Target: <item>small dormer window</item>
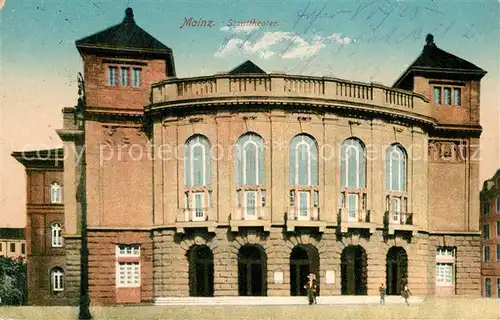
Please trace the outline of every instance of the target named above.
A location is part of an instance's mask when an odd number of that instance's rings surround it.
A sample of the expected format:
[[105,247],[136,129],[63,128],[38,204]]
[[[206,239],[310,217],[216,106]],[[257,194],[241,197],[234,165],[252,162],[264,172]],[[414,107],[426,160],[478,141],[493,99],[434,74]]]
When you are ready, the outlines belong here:
[[111,66],[109,67],[108,68],[108,85],[111,86],[116,86],[117,78],[117,67]]
[[140,87],[141,83],[141,69],[139,68],[135,68],[133,69],[132,80],[132,86],[135,87]]

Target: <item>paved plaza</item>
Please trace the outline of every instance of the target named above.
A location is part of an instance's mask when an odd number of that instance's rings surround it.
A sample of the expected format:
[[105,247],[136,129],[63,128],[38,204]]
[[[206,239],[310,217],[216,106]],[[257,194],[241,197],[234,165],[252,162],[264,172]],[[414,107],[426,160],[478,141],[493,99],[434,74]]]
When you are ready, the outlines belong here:
[[[500,318],[500,299],[457,299],[448,299],[426,300],[421,303],[408,306],[401,304],[390,304],[383,306],[371,304],[357,305],[332,305],[320,304],[311,306],[307,305],[294,305],[278,306],[274,305],[234,306],[140,306],[92,307],[91,311],[94,319],[162,319],[171,320],[208,319],[212,320],[219,319],[243,320],[247,319],[258,320],[295,320],[320,319],[324,320],[339,319],[382,319],[386,320],[399,319],[474,319],[496,320]],[[77,319],[78,308],[74,307],[0,307],[0,319]]]

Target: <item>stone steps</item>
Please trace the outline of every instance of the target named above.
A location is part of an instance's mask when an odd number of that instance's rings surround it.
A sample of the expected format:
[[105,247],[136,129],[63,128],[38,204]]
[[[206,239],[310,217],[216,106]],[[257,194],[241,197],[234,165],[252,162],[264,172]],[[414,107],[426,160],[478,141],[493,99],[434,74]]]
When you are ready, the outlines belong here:
[[[220,305],[308,305],[307,297],[292,297],[288,296],[268,297],[242,297],[238,296],[234,297],[226,296],[228,297],[159,297],[155,299],[155,306],[170,306],[177,305],[179,306],[194,305],[200,306],[201,305],[215,306]],[[379,296],[321,296],[317,298],[317,304],[326,305],[378,305],[380,300]],[[386,296],[386,305],[399,305],[404,304],[404,299],[400,296]],[[423,302],[423,299],[418,297],[410,297],[409,304],[419,304]]]

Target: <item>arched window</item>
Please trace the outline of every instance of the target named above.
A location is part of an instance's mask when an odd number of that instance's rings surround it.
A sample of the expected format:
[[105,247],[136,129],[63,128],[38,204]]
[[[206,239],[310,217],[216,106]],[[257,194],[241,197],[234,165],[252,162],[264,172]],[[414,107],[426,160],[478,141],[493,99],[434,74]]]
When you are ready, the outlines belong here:
[[402,192],[406,191],[406,154],[402,146],[396,144],[391,146],[387,149],[386,156],[386,187],[388,191],[393,191]]
[[407,205],[408,201],[407,192],[407,158],[405,149],[400,144],[393,144],[386,149],[385,160],[386,192],[386,210],[388,213],[389,219],[388,223],[405,224],[412,224],[412,215],[407,212]]
[[207,138],[201,135],[195,135],[187,140],[185,144],[185,158],[184,162],[185,168],[185,217],[186,221],[200,220],[204,220],[208,219],[208,210],[211,206],[211,155],[210,144]]
[[59,223],[53,223],[51,227],[51,239],[52,247],[61,247],[62,245],[62,231],[61,227]]
[[50,275],[51,273],[51,287],[53,292],[59,292],[64,291],[64,273],[63,269],[59,267],[56,267],[51,270]]
[[315,140],[311,137],[305,134],[301,134],[294,137],[291,142],[289,153],[289,164],[290,202],[289,219],[308,220],[319,220],[319,201],[318,178],[318,148]]
[[240,209],[240,219],[257,219],[262,218],[263,211],[257,209],[266,206],[265,183],[265,172],[264,153],[265,151],[263,138],[253,133],[247,133],[239,138],[236,145],[236,173],[237,195],[237,205]]
[[62,201],[62,189],[59,183],[57,182],[53,182],[50,187],[50,202],[53,203],[61,203]]
[[340,156],[341,162],[341,187],[340,206],[343,211],[342,214],[347,213],[347,217],[348,221],[361,221],[366,222],[367,218],[366,211],[366,194],[365,190],[366,184],[366,154],[364,145],[360,140],[353,138],[349,138],[342,143]]

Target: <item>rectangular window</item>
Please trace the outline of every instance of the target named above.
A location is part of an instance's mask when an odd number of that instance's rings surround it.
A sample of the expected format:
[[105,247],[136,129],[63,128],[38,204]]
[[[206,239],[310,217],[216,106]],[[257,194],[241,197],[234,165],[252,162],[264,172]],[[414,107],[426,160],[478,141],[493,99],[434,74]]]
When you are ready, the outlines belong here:
[[295,205],[295,190],[290,190],[289,202],[289,206],[292,207],[296,206]]
[[453,264],[451,263],[437,263],[436,268],[436,281],[437,285],[446,286],[454,285],[453,284]]
[[496,200],[496,213],[500,214],[500,197],[497,197]]
[[345,207],[345,194],[342,192],[340,195],[339,204],[339,208],[341,209]]
[[117,256],[120,257],[139,257],[140,255],[140,246],[138,245],[118,245],[117,248]]
[[497,221],[496,224],[496,231],[497,237],[500,237],[500,221]]
[[12,252],[12,253],[16,251],[16,244],[14,243],[10,243],[10,252]]
[[116,253],[117,264],[116,265],[116,283],[117,287],[140,287],[140,246],[135,244],[131,245],[126,245],[122,244],[117,246]]
[[349,221],[355,221],[357,220],[358,200],[358,194],[349,194],[348,197],[348,217]]
[[317,191],[314,191],[314,207],[317,208],[319,207],[319,191],[315,190]]
[[118,67],[108,67],[108,85],[111,86],[116,86],[117,68]]
[[485,215],[489,215],[489,202],[484,202],[483,207],[483,214]]
[[129,84],[128,78],[129,73],[129,69],[127,68],[120,68],[121,78],[121,86],[123,87],[127,87]]
[[241,194],[242,194],[240,190],[237,190],[237,206],[240,207],[241,207]]
[[490,231],[489,224],[485,224],[484,226],[483,224],[483,236],[484,240],[486,240],[490,239]]
[[302,218],[307,218],[309,215],[309,209],[310,193],[307,191],[300,191],[299,194],[299,219]]
[[459,88],[454,88],[453,91],[453,105],[461,105],[461,89]]
[[451,88],[444,88],[444,104],[452,105],[451,104]]
[[139,262],[118,262],[118,287],[139,287],[140,273],[140,266]]
[[489,263],[490,261],[490,250],[489,246],[486,246],[483,248],[484,252],[484,261],[485,263]]
[[[21,254],[25,255],[26,253],[26,245],[27,244],[23,243],[21,245]],[[1,247],[0,250],[1,252]]]
[[133,74],[132,83],[133,87],[139,87],[141,84],[141,69],[135,68],[133,70]]
[[454,257],[454,249],[452,248],[443,247],[439,247],[437,250],[437,257]]
[[500,298],[500,278],[497,278],[497,298]]
[[500,244],[497,244],[496,247],[496,258],[497,262],[500,262]]
[[441,87],[434,87],[434,103],[437,104],[441,104]]
[[491,280],[490,278],[486,278],[485,281],[485,297],[491,297]]
[[3,250],[3,243],[0,243],[0,252],[4,251]]
[[194,218],[197,220],[202,219],[204,216],[204,205],[203,207],[204,199],[204,193],[202,192],[196,192],[198,193],[194,193],[194,204],[195,214]]
[[246,191],[245,194],[245,207],[246,205],[245,212],[245,218],[249,218],[252,219],[256,217],[256,204],[257,192],[255,191]]

